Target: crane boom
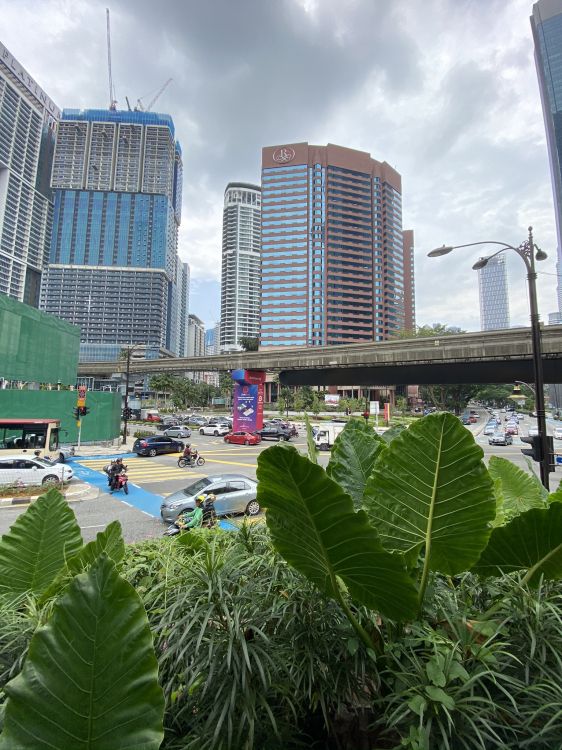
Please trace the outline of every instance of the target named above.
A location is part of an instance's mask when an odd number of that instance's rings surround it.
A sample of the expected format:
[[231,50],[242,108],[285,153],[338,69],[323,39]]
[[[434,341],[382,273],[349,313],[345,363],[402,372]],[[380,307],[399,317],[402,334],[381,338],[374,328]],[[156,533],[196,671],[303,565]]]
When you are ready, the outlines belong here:
[[108,8],[106,8],[106,16],[107,38],[108,73],[109,79],[109,110],[116,110],[116,105],[115,94],[112,76],[111,55],[110,26],[110,12]]
[[161,87],[153,98],[147,106],[145,111],[150,111],[155,103],[168,86],[172,81],[174,79],[169,78]]

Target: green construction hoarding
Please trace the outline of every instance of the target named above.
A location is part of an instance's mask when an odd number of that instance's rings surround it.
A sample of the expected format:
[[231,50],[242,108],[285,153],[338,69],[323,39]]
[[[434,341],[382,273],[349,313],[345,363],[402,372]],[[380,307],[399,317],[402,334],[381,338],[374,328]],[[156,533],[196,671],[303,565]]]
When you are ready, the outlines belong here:
[[[78,428],[73,414],[77,403],[78,391],[74,391],[2,389],[0,393],[0,418],[28,418],[43,419],[52,418],[61,420],[61,443],[77,444]],[[118,393],[91,391],[86,396],[87,415],[81,418],[81,443],[104,441],[116,438],[120,431],[121,397]]]
[[72,385],[76,384],[80,342],[80,328],[15,300],[0,293],[0,380]]

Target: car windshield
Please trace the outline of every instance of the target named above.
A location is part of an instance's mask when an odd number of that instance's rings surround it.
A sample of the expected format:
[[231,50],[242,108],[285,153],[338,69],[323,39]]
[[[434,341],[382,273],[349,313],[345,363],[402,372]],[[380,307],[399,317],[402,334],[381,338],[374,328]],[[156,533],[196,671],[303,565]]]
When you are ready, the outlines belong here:
[[34,459],[37,463],[50,467],[55,465],[55,462],[51,461],[50,459],[41,457],[38,457]]
[[211,480],[207,478],[203,478],[185,488],[184,488],[183,492],[186,496],[190,496],[198,494],[209,485],[212,484]]

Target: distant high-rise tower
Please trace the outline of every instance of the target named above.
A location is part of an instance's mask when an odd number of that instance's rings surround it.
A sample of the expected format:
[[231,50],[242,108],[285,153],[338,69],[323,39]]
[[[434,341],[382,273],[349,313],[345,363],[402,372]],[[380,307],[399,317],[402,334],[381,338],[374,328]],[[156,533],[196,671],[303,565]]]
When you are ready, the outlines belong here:
[[413,230],[403,230],[403,239],[404,269],[404,321],[403,330],[408,331],[415,332],[416,328],[415,297],[414,247],[414,234]]
[[220,350],[224,352],[241,350],[239,342],[242,337],[258,338],[259,334],[260,296],[260,239],[261,193],[260,186],[234,182],[227,185],[224,197],[222,253],[220,342]]
[[483,268],[478,270],[480,306],[481,330],[496,330],[510,327],[507,273],[506,264],[504,253],[501,253],[495,257],[491,258]]
[[153,357],[165,352],[185,355],[187,346],[188,269],[179,261],[177,251],[178,227],[181,216],[182,161],[179,144],[175,141],[173,120],[169,115],[137,111],[87,110],[64,110],[58,129],[52,176],[52,186],[55,192],[55,208],[49,266],[42,285],[41,308],[81,327],[81,361],[117,358],[122,345],[143,344]]
[[41,275],[47,261],[53,216],[52,195],[49,184],[57,123],[60,118],[60,110],[4,46],[0,42],[0,292],[33,306],[38,307]]
[[562,140],[562,0],[540,0],[533,5],[531,24],[535,48],[535,58],[546,132],[554,201],[558,248],[557,259],[558,283],[557,289],[558,305],[558,312],[562,314]]
[[401,177],[391,166],[372,159],[368,153],[330,144],[326,147],[298,143],[264,148],[262,152],[262,279],[260,344],[264,347],[300,345],[320,345],[385,340],[406,326],[406,304],[411,308],[413,281],[406,285],[406,276],[412,272],[410,260],[405,264],[401,206]]

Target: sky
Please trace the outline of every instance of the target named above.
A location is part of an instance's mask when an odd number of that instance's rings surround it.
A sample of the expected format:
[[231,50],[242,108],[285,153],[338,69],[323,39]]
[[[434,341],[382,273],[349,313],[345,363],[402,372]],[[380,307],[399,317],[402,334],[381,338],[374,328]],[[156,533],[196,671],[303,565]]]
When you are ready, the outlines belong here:
[[[179,237],[179,256],[191,265],[191,310],[210,327],[220,318],[220,283],[223,194],[228,181],[260,182],[261,147],[302,141],[322,145],[332,143],[369,152],[376,160],[389,162],[402,176],[403,226],[415,231],[416,318],[419,325],[439,322],[472,331],[480,329],[478,279],[472,263],[495,248],[466,248],[437,259],[426,258],[429,249],[491,239],[517,246],[526,240],[528,226],[533,225],[535,241],[550,257],[539,266],[538,295],[542,320],[556,309],[556,238],[550,175],[529,18],[533,3],[520,0],[157,0],[0,0],[0,40],[61,108],[97,108],[109,105],[105,7],[110,7],[113,79],[119,108],[126,108],[125,96],[147,103],[169,77],[173,79],[153,109],[173,115],[184,158],[183,214]],[[511,325],[529,325],[529,306],[523,261],[510,251],[507,258]]]

